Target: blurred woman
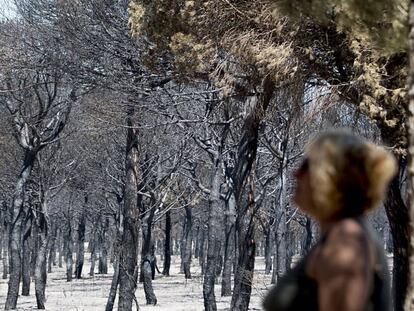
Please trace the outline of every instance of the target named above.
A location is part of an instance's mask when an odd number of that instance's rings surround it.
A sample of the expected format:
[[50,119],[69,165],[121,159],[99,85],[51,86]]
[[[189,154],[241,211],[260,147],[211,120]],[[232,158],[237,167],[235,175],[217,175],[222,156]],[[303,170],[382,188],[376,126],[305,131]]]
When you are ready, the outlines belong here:
[[384,197],[389,182],[395,174],[396,170],[395,160],[385,149],[375,145],[345,130],[336,130],[322,134],[306,147],[305,156],[299,168],[295,171],[296,185],[294,200],[301,210],[317,221],[321,229],[321,238],[305,257],[296,266],[277,282],[276,286],[269,291],[263,304],[266,311],[303,310],[337,311],[390,310],[390,294],[387,263],[383,251],[383,246],[376,239],[365,219],[366,213],[376,208]]

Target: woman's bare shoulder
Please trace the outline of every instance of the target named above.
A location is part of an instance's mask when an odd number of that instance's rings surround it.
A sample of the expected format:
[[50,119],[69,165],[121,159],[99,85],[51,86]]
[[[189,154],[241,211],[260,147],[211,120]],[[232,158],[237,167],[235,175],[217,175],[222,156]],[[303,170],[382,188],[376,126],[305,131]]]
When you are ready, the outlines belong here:
[[359,222],[353,219],[344,219],[335,224],[328,233],[325,241],[321,246],[317,260],[319,268],[319,274],[325,275],[345,273],[358,273],[364,270],[369,259],[369,245],[367,233]]

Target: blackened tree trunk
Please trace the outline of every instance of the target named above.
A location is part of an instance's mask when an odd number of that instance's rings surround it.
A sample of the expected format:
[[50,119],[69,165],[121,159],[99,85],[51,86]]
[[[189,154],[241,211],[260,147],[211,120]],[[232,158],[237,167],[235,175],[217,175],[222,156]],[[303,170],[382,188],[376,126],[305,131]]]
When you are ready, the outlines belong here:
[[64,244],[62,231],[60,228],[58,231],[58,238],[57,238],[59,254],[58,259],[58,267],[61,268],[63,267],[63,262],[64,248]]
[[162,274],[169,277],[169,273],[171,264],[171,213],[169,209],[166,213],[165,234],[164,255],[164,262]]
[[186,219],[185,217],[184,238],[184,242],[182,246],[182,250],[183,258],[182,257],[184,274],[186,279],[191,279],[191,268],[192,246],[192,213],[191,206],[186,205],[185,207]]
[[35,272],[34,276],[35,282],[35,290],[37,305],[37,309],[45,309],[45,292],[47,279],[46,264],[47,253],[48,245],[48,234],[50,230],[49,225],[48,213],[47,206],[47,195],[42,191],[41,207],[40,212],[36,212],[36,225],[38,229],[38,234],[39,242],[36,261]]
[[109,226],[109,219],[105,217],[104,221],[100,235],[99,241],[100,241],[99,263],[98,270],[100,274],[107,274],[108,272],[108,256],[107,237],[107,233]]
[[157,299],[153,289],[152,283],[153,275],[155,275],[155,256],[154,247],[152,239],[152,232],[153,220],[155,212],[155,196],[152,192],[150,203],[149,210],[145,210],[143,202],[139,198],[139,204],[141,207],[141,211],[144,216],[143,216],[141,220],[142,230],[142,237],[143,239],[141,257],[141,267],[140,282],[144,282],[144,290],[146,299],[146,303],[150,305],[154,305],[157,303]]
[[242,219],[239,217],[236,218],[236,232],[238,232],[238,247],[239,251],[238,258],[238,263],[235,274],[234,286],[231,304],[231,310],[240,310],[247,311],[249,305],[252,287],[253,274],[254,268],[256,247],[255,238],[255,227],[254,216],[255,212],[254,197],[254,185],[251,177],[249,177],[248,181],[250,188],[248,192],[248,198],[247,211],[242,212],[246,218]]
[[283,167],[281,171],[280,190],[278,198],[278,202],[275,203],[275,231],[276,251],[275,256],[276,260],[273,262],[275,263],[273,277],[272,281],[277,282],[277,280],[285,274],[287,269],[287,228],[286,205],[287,193],[286,176],[285,169]]
[[57,226],[55,225],[51,225],[51,233],[52,233],[49,238],[49,248],[48,263],[47,272],[50,273],[52,272],[52,265],[55,266],[56,264],[56,248],[57,230]]
[[[393,285],[394,307],[396,311],[403,311],[404,303],[406,296],[406,292],[408,284],[409,263],[407,253],[408,255],[409,243],[409,227],[408,208],[401,195],[401,185],[398,177],[396,177],[390,184],[386,199],[384,204],[392,233],[394,247],[393,252],[394,257],[393,264]],[[402,169],[400,165],[400,171]]]
[[221,178],[220,174],[221,156],[221,152],[218,152],[218,156],[214,161],[214,166],[212,170],[211,185],[211,189],[209,201],[208,235],[207,260],[204,276],[203,290],[204,304],[204,310],[216,311],[217,309],[214,289],[218,256],[219,258],[222,239],[223,221],[222,219],[224,212],[220,196],[220,190]]
[[205,240],[206,232],[206,228],[204,228],[204,224],[200,229],[200,239],[199,258],[199,264],[201,268],[201,272],[204,276],[205,270],[205,246],[206,238]]
[[[75,278],[77,279],[81,279],[82,277],[82,271],[84,263],[84,255],[85,251],[84,246],[85,242],[85,238],[86,220],[84,212],[83,212],[80,217],[77,230],[77,238],[78,238],[77,242],[76,257],[75,274]],[[82,208],[86,209],[87,207],[88,201],[88,197],[89,196],[85,195],[84,203],[84,207]]]
[[121,239],[123,235],[123,217],[122,213],[123,209],[123,197],[117,194],[118,210],[116,217],[116,225],[115,242],[113,246],[114,254],[113,266],[114,270],[114,275],[113,275],[109,294],[106,306],[105,311],[112,311],[115,304],[116,294],[119,283],[120,259],[120,251],[122,241]]
[[[96,255],[98,246],[97,245],[97,239],[96,234],[97,236],[96,228],[93,228],[91,235],[90,241],[89,243],[89,247],[91,254],[90,260],[91,264],[89,274],[90,276],[94,276],[95,271]],[[95,226],[93,227],[96,227],[96,223]]]
[[17,301],[19,290],[19,284],[21,279],[22,263],[21,253],[22,247],[22,228],[24,219],[23,218],[25,214],[23,211],[24,207],[24,200],[26,187],[35,161],[37,151],[25,149],[25,153],[23,167],[18,177],[13,198],[12,215],[9,232],[10,267],[10,273],[8,285],[8,289],[5,307],[6,310],[12,309],[16,309]]
[[[394,244],[394,273],[399,273],[394,278],[395,291],[399,290],[403,293],[396,293],[396,299],[405,299],[404,304],[406,311],[410,311],[414,310],[414,251],[414,165],[414,81],[414,0],[410,0],[409,19],[409,64],[408,87],[409,92],[408,117],[407,127],[408,131],[408,141],[409,145],[408,152],[408,180],[409,206],[403,211],[407,210],[407,215],[403,214],[400,216],[410,216],[408,225],[407,223],[408,218],[405,218],[403,224],[407,224],[410,232],[403,232],[397,235],[407,234],[409,241],[404,240],[400,241],[396,240],[394,231],[401,230],[396,228],[391,227],[393,232]],[[398,264],[402,265],[406,264],[399,257],[404,254],[395,254],[408,249],[397,250],[398,248],[405,245],[409,246],[408,251],[407,258],[409,258],[409,265],[405,271],[403,267],[396,268],[396,259],[399,261]],[[398,282],[404,282],[402,273],[405,272],[407,284],[395,284]],[[394,219],[397,221],[393,225],[399,228],[400,224],[398,221],[403,219]],[[396,311],[400,311],[400,305],[395,304]],[[392,213],[392,211],[387,208],[387,213]],[[408,287],[397,288],[397,286],[403,286],[405,285]],[[399,242],[407,242],[407,244],[402,244]],[[400,269],[403,271],[396,271],[396,269]],[[390,224],[391,226],[391,220],[389,217]],[[400,278],[396,281],[396,277]]]
[[112,311],[115,303],[115,301],[117,289],[119,282],[119,270],[120,272],[119,265],[119,256],[118,253],[115,257],[114,262],[114,274],[112,278],[110,290],[108,297],[108,300],[106,306],[105,311]]
[[265,231],[265,247],[264,251],[265,255],[265,274],[270,274],[272,267],[272,234],[271,225],[268,225],[268,226]]
[[9,247],[7,243],[8,239],[8,223],[6,220],[5,222],[2,233],[1,232],[3,239],[4,243],[3,244],[3,269],[2,279],[7,279],[9,271],[9,264],[8,266],[9,260],[9,253],[8,251]]
[[30,284],[31,280],[30,269],[30,264],[31,252],[37,250],[31,248],[30,237],[32,230],[32,218],[30,212],[25,218],[24,224],[23,237],[23,248],[22,253],[23,251],[22,264],[22,296],[30,296]]
[[[271,78],[267,77],[263,79],[262,88],[262,93],[257,99],[252,101],[250,109],[244,121],[242,132],[242,137],[238,146],[238,152],[236,164],[233,174],[233,187],[236,200],[236,208],[237,212],[236,223],[236,229],[238,248],[238,264],[235,276],[235,281],[231,304],[231,310],[236,311],[247,311],[249,305],[251,292],[251,281],[253,276],[255,248],[255,219],[254,192],[254,187],[250,186],[249,190],[245,191],[247,180],[251,173],[252,167],[256,160],[258,142],[259,126],[272,97],[275,86]],[[250,184],[253,184],[251,177]],[[248,198],[245,197],[247,192]]]
[[137,130],[133,126],[134,111],[132,107],[128,109],[127,118],[127,137],[125,165],[126,175],[125,179],[124,198],[123,225],[122,242],[120,252],[119,291],[119,301],[118,306],[119,310],[131,310],[133,301],[135,297],[135,293],[137,282],[138,239],[139,234],[139,212],[137,206],[137,193],[139,181],[139,154]]
[[313,236],[312,223],[311,219],[308,217],[306,217],[305,226],[305,234],[303,246],[301,250],[301,255],[303,256],[307,254],[311,248],[313,240]]
[[231,296],[232,292],[231,285],[231,278],[233,261],[234,249],[235,218],[236,216],[235,204],[235,199],[233,194],[231,194],[230,197],[226,203],[225,224],[225,242],[223,270],[222,279],[221,296]]
[[68,222],[67,227],[63,236],[64,238],[64,249],[65,255],[64,253],[66,268],[66,278],[67,282],[71,282],[72,280],[73,268],[73,247],[72,234],[72,230],[70,220],[68,220]]

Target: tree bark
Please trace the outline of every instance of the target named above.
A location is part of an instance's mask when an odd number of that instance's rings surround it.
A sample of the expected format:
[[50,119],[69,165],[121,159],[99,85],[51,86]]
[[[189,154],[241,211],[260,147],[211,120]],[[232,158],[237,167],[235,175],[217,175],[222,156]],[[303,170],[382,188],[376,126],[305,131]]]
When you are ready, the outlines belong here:
[[[84,263],[84,257],[85,249],[84,251],[85,237],[86,221],[85,216],[86,215],[82,214],[79,220],[77,234],[78,239],[77,244],[76,257],[75,274],[75,278],[77,279],[81,279],[82,277],[82,271]],[[86,208],[87,200],[88,200],[86,195],[85,198],[85,207],[83,208]]]
[[116,255],[116,257],[114,261],[114,274],[112,278],[110,290],[106,306],[105,311],[112,311],[115,303],[115,301],[117,289],[119,282],[119,270],[120,272],[119,265],[119,255]]
[[30,286],[31,280],[30,267],[30,263],[31,253],[36,251],[34,248],[32,249],[30,241],[30,237],[32,230],[32,221],[30,215],[26,215],[24,223],[23,242],[23,249],[22,254],[23,252],[22,263],[22,296],[30,296]]
[[221,180],[220,175],[221,155],[218,151],[219,156],[214,161],[214,166],[212,170],[211,185],[211,191],[209,201],[210,206],[208,224],[208,236],[207,259],[207,263],[205,269],[203,288],[204,307],[206,311],[216,311],[217,309],[214,289],[218,256],[219,258],[222,237],[221,233],[223,229],[222,220],[223,210],[220,197],[220,188]]
[[182,246],[183,260],[183,267],[185,278],[186,279],[191,279],[191,268],[192,246],[192,211],[190,206],[185,206],[185,210],[186,214],[184,232],[184,242]]
[[236,206],[235,199],[233,194],[231,194],[229,199],[226,203],[225,224],[226,227],[225,232],[225,243],[224,258],[222,279],[221,296],[231,296],[232,292],[231,287],[231,278],[233,261],[234,249],[234,236],[235,228]]
[[169,276],[171,263],[171,212],[168,210],[166,213],[165,235],[164,254],[164,262],[162,274],[166,276]]
[[9,226],[7,222],[5,222],[5,225],[4,225],[2,234],[4,243],[3,246],[3,270],[2,279],[7,279],[9,272],[9,264],[8,266],[9,260],[9,247],[7,243],[8,239],[8,226]]
[[46,266],[46,262],[48,243],[49,222],[48,217],[47,207],[47,203],[45,199],[42,199],[41,206],[41,212],[36,214],[36,224],[38,228],[39,246],[37,252],[35,271],[34,277],[35,281],[35,290],[37,305],[37,309],[45,309],[45,292],[47,277]]
[[[393,212],[390,206],[387,210],[387,214],[390,221],[391,229],[393,233],[394,251],[394,292],[399,290],[402,292],[397,292],[395,297],[396,301],[395,306],[397,311],[402,310],[403,299],[406,311],[414,311],[414,0],[411,0],[409,12],[409,64],[408,87],[409,95],[407,127],[408,131],[408,183],[409,207],[405,208],[401,213]],[[391,223],[390,214],[394,213],[401,215],[401,218],[405,216],[409,216],[409,223],[407,223],[408,217],[404,219],[398,219],[392,218],[397,222]],[[408,232],[399,232],[404,224],[408,225]],[[404,270],[404,258],[409,258],[407,264],[408,268]],[[402,205],[394,208],[404,208],[405,205]],[[401,299],[401,305],[398,304],[397,299]],[[403,266],[396,267],[397,263]],[[397,221],[403,221],[402,225]],[[407,240],[403,238],[407,234]],[[408,251],[405,255],[403,251]],[[397,284],[397,282],[402,282],[402,284]],[[401,274],[406,271],[405,275]],[[408,248],[404,248],[407,244]]]
[[56,248],[57,230],[57,226],[55,225],[51,225],[51,231],[52,233],[49,239],[49,245],[50,243],[49,251],[47,272],[50,273],[52,272],[52,265],[55,266],[56,264]]
[[119,299],[118,306],[119,310],[131,310],[133,301],[135,297],[135,291],[137,283],[137,270],[139,223],[139,212],[137,206],[137,192],[139,181],[139,153],[137,131],[134,127],[133,116],[134,118],[134,111],[132,107],[128,109],[127,118],[127,137],[125,167],[126,173],[124,193],[124,201],[122,242],[120,252],[119,293]]
[[63,267],[63,259],[64,249],[63,234],[61,229],[59,229],[58,232],[58,238],[57,238],[59,254],[58,259],[58,267],[61,268]]
[[141,211],[145,216],[141,219],[142,229],[142,233],[143,240],[141,256],[142,260],[141,263],[141,267],[140,282],[143,282],[145,295],[147,304],[154,305],[158,302],[154,292],[152,284],[153,275],[155,275],[155,255],[153,242],[152,237],[152,233],[153,219],[155,212],[155,198],[153,193],[152,195],[149,208],[149,212],[143,207],[143,203],[140,199],[138,204],[141,205]]
[[[234,192],[236,200],[236,208],[237,212],[236,223],[236,230],[238,245],[238,266],[235,276],[234,287],[231,304],[231,311],[247,311],[249,305],[251,292],[251,281],[253,276],[255,248],[255,224],[254,187],[249,188],[247,201],[244,196],[246,192],[245,190],[246,182],[251,173],[252,168],[256,160],[258,142],[259,126],[272,97],[275,86],[271,78],[267,77],[263,79],[262,88],[262,92],[258,98],[252,102],[250,109],[244,121],[242,132],[242,136],[238,146],[238,152],[236,164],[233,175]],[[250,180],[251,185],[254,182]]]
[[73,250],[72,231],[70,222],[68,219],[68,225],[66,231],[64,235],[64,245],[66,270],[66,278],[67,282],[71,282],[72,281],[73,267]]
[[[409,237],[409,223],[408,208],[401,195],[401,185],[397,176],[390,184],[386,199],[384,204],[392,233],[394,249],[393,250],[393,289],[394,305],[395,311],[402,311],[404,307],[404,302],[406,297],[408,282],[409,263],[408,259]],[[399,173],[402,169],[400,165]]]
[[271,225],[268,225],[265,232],[265,251],[264,249],[265,256],[265,273],[266,275],[270,274],[272,267],[272,234]]
[[5,307],[6,310],[12,309],[16,309],[19,290],[19,285],[21,277],[22,261],[21,255],[22,245],[22,231],[25,190],[35,161],[36,152],[29,150],[25,150],[25,154],[23,167],[18,177],[13,198],[12,211],[12,220],[10,224],[9,235],[10,265],[10,273],[8,285],[8,289]]

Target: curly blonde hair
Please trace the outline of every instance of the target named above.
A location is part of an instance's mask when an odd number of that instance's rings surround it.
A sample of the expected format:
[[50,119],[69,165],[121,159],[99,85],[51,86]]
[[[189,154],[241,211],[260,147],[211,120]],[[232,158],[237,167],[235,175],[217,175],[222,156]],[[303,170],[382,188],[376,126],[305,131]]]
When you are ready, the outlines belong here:
[[363,139],[349,131],[344,129],[325,132],[308,145],[306,153],[309,164],[309,172],[311,180],[312,197],[315,208],[314,212],[318,218],[326,220],[358,216],[377,207],[384,197],[388,184],[396,172],[396,162],[393,156],[383,148]]

